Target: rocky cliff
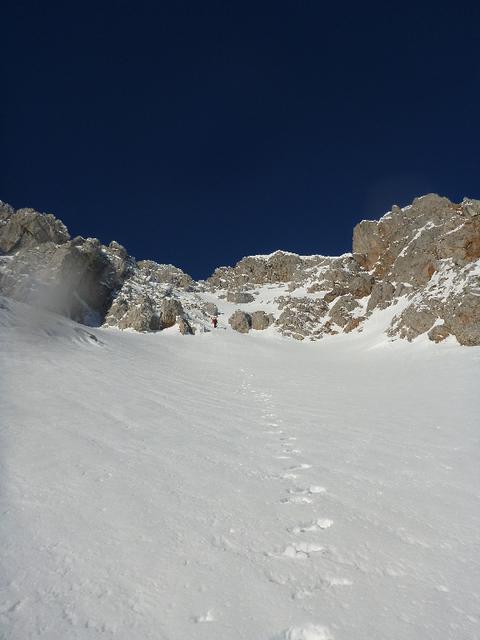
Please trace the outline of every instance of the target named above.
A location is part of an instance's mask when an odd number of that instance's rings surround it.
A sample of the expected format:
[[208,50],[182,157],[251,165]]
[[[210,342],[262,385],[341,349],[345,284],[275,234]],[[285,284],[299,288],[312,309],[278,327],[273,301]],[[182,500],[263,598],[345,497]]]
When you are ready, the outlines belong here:
[[407,208],[394,207],[378,221],[362,221],[354,228],[352,252],[338,257],[303,256],[283,251],[264,256],[247,256],[232,267],[220,267],[205,281],[196,282],[180,269],[146,260],[137,262],[119,243],[112,242],[107,246],[92,238],[71,238],[64,224],[53,216],[30,209],[16,210],[0,201],[0,294],[48,308],[85,324],[146,331],[160,331],[176,326],[186,335],[209,330],[211,316],[219,316],[219,326],[245,333],[266,330],[301,340],[316,340],[324,336],[361,331],[383,313],[387,336],[411,340],[424,333],[436,343],[453,335],[461,345],[480,345],[480,201],[468,199],[456,204],[434,193],[416,199]]

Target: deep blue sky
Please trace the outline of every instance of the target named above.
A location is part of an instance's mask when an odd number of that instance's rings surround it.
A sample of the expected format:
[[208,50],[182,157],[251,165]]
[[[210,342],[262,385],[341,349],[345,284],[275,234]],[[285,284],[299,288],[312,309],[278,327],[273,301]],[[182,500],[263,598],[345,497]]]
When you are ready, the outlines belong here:
[[335,254],[350,250],[352,226],[364,217],[378,217],[394,203],[407,204],[415,196],[432,190],[459,200],[465,195],[480,197],[480,10],[477,3],[398,4],[300,2],[120,1],[70,2],[10,0],[2,9],[0,198],[18,207],[31,206],[62,218],[73,234],[119,240],[135,257],[175,263],[196,277],[205,277],[218,265],[231,264],[244,255],[282,248],[302,253]]

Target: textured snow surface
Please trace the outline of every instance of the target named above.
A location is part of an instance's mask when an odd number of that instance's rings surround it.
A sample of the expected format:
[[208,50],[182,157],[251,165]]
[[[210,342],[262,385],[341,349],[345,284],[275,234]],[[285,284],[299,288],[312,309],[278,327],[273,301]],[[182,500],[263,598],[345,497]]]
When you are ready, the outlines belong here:
[[472,640],[480,637],[480,595],[479,348],[462,348],[452,342],[435,345],[426,340],[390,342],[373,331],[307,344],[282,339],[266,332],[249,337],[227,331],[210,332],[191,339],[169,332],[147,335],[85,328],[56,316],[31,312],[28,307],[3,301],[0,305],[0,635],[1,639],[242,640]]

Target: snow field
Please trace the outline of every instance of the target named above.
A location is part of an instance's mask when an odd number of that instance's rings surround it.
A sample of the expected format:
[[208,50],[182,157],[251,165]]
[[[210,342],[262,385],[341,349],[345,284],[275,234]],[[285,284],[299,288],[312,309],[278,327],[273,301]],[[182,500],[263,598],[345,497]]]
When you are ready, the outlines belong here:
[[10,304],[0,317],[1,516],[0,637],[10,640],[45,637],[49,640],[107,638],[242,640],[427,640],[480,638],[480,487],[477,382],[480,351],[451,345],[389,343],[374,335],[339,337],[308,346],[270,336],[241,336],[227,330],[190,339],[173,334],[147,335],[87,329],[46,313],[27,318],[24,306]]

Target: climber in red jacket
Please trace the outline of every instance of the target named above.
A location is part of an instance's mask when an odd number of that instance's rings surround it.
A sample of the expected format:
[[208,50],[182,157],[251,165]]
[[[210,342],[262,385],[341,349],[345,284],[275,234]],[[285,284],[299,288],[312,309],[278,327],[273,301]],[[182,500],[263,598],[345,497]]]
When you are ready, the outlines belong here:
[[218,321],[217,317],[212,317],[211,321],[213,328],[217,328],[217,325]]

